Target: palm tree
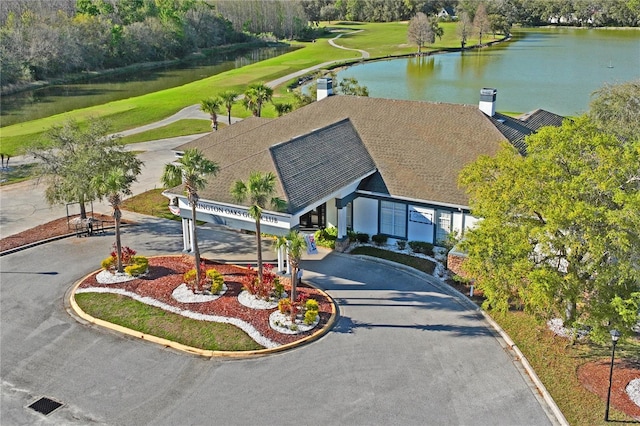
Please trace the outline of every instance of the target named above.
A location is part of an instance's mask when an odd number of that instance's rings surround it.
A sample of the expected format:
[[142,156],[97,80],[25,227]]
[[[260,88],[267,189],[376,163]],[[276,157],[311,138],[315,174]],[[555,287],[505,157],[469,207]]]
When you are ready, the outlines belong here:
[[289,103],[274,104],[277,113],[279,117],[287,113],[292,111],[293,107],[293,105]]
[[256,226],[257,258],[259,283],[262,283],[263,275],[261,241],[261,232],[260,221],[263,209],[266,208],[268,203],[276,210],[281,210],[286,206],[286,202],[278,197],[274,196],[275,190],[276,177],[274,173],[270,172],[263,174],[259,172],[252,172],[247,182],[240,181],[236,181],[231,190],[231,194],[238,202],[242,203],[248,198],[251,205],[248,211],[249,215],[255,220]]
[[105,173],[94,178],[94,183],[100,194],[105,195],[110,205],[113,209],[112,215],[115,222],[116,252],[117,262],[117,272],[123,273],[122,256],[122,246],[121,241],[120,226],[122,214],[120,208],[122,204],[122,195],[131,195],[131,185],[136,179],[141,170],[142,162],[135,158],[127,168],[121,166],[115,167]]
[[206,178],[210,175],[216,175],[219,169],[218,164],[208,159],[197,149],[193,148],[185,151],[183,155],[176,163],[166,164],[161,179],[163,185],[167,188],[175,187],[184,182],[185,188],[191,208],[193,224],[192,231],[192,243],[194,254],[194,259],[196,274],[196,291],[199,291],[199,286],[201,278],[200,263],[200,255],[197,242],[196,227],[196,205],[199,199],[197,191],[203,189],[207,182]]
[[200,110],[210,114],[212,131],[217,130],[218,126],[218,122],[217,117],[218,110],[223,103],[223,100],[219,97],[211,97],[201,101]]
[[222,101],[223,105],[227,108],[228,118],[229,126],[231,123],[231,111],[234,104],[240,94],[232,90],[228,90],[222,93],[219,96]]
[[306,247],[306,241],[303,235],[297,230],[291,230],[286,236],[277,238],[277,248],[284,246],[287,248],[287,252],[288,260],[291,271],[291,281],[292,285],[291,290],[291,299],[292,307],[295,302],[297,297],[296,291],[298,270],[303,251]]
[[249,86],[244,94],[243,103],[245,107],[252,112],[254,116],[259,117],[261,116],[261,110],[264,103],[271,101],[273,96],[273,89],[262,83],[257,83]]

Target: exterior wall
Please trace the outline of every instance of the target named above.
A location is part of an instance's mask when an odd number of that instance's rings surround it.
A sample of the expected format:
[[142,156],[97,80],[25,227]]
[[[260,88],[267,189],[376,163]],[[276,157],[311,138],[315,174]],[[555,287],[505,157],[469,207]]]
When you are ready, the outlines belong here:
[[336,202],[335,197],[326,202],[326,224],[327,228],[332,227],[338,227],[337,213]]
[[459,213],[454,213],[452,219],[452,232],[460,236],[463,232],[464,221],[466,220],[465,214],[461,212],[457,212]]
[[369,198],[364,198],[360,197],[355,199],[353,202],[353,227],[356,232],[366,233],[370,235],[374,235],[378,233],[378,200]]
[[466,277],[464,272],[462,271],[461,266],[464,262],[467,256],[463,253],[455,250],[455,248],[448,253],[447,262],[447,269],[457,275],[461,277]]

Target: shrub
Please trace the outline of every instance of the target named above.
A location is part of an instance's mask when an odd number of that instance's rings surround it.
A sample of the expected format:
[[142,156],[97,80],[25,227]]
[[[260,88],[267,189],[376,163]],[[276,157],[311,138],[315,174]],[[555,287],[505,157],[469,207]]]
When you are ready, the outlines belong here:
[[319,305],[317,301],[313,299],[307,299],[305,305],[307,312],[309,311],[313,311],[317,312],[319,309]]
[[115,266],[115,261],[117,260],[113,257],[107,257],[109,258],[105,258],[101,263],[101,267],[106,270],[108,270]]
[[[278,277],[273,271],[273,265],[264,263],[263,266],[263,278],[262,282],[259,282],[257,275],[249,274],[243,278],[243,288],[252,295],[265,300],[269,299],[274,292],[275,286],[275,282]],[[249,267],[249,271],[253,272],[253,268]]]
[[315,310],[307,310],[304,316],[304,320],[303,320],[305,324],[309,325],[313,324],[318,316],[318,312]]
[[[132,263],[132,257],[136,256],[136,251],[127,246],[123,246],[121,249],[121,260],[123,265],[128,265]],[[112,250],[110,254],[112,258],[114,258],[117,262],[117,251],[116,253],[117,248],[115,243],[112,244]]]
[[219,293],[222,289],[224,284],[224,280],[223,276],[220,272],[215,269],[210,269],[206,271],[207,280],[210,282],[210,291],[213,295]]
[[143,274],[147,272],[148,268],[148,259],[143,256],[132,256],[130,260],[130,264],[124,268],[125,273],[131,276],[138,276]]
[[365,233],[357,233],[356,236],[356,240],[360,243],[368,243],[369,241],[369,235]]
[[386,244],[388,237],[385,235],[380,234],[376,234],[371,237],[372,241],[376,244],[374,245],[380,246]]
[[284,284],[280,281],[279,277],[276,277],[273,283],[274,291],[276,298],[281,298],[284,292]]
[[331,228],[326,228],[316,231],[314,234],[316,245],[333,249],[335,246],[335,242],[337,239],[337,233],[338,231],[336,227],[329,227]]
[[418,253],[425,254],[431,256],[433,255],[433,248],[434,248],[433,244],[421,241],[409,241],[409,246],[413,252]]
[[401,250],[405,250],[407,242],[404,240],[397,240],[396,243],[398,249]]
[[286,314],[291,312],[291,303],[289,299],[288,298],[284,298],[279,300],[278,304],[278,308],[281,314]]
[[[126,267],[128,265],[133,265],[134,263],[133,259],[137,252],[129,247],[123,246],[121,250],[121,257],[122,265]],[[112,250],[110,253],[110,257],[105,259],[101,263],[101,267],[106,270],[112,269],[116,267],[117,263],[117,258],[116,245],[114,242],[112,246]]]

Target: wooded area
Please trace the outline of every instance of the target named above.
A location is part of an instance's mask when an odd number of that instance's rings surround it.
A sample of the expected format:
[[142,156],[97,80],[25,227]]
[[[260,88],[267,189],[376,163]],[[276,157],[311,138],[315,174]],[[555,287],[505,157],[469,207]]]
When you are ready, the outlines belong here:
[[[344,20],[374,22],[407,21],[419,13],[445,20],[474,20],[479,2],[475,0],[150,0],[6,0],[0,3],[0,85],[4,87],[64,76],[72,73],[97,71],[144,62],[180,59],[204,49],[256,39],[269,40],[294,39],[311,40],[320,21]],[[553,22],[584,26],[638,26],[640,22],[640,0],[573,1],[569,0],[501,0],[485,2],[487,18],[494,30],[505,34],[512,25],[545,25]]]

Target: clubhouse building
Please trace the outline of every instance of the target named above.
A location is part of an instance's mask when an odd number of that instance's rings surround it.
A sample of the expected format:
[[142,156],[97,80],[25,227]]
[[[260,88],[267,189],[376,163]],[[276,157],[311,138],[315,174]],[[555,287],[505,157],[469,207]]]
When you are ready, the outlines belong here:
[[[339,240],[345,238],[348,230],[372,235],[384,234],[391,240],[424,241],[437,244],[451,232],[462,233],[478,220],[470,214],[468,197],[456,182],[462,168],[483,155],[495,155],[503,143],[510,143],[525,156],[524,138],[544,126],[560,126],[564,117],[538,109],[515,119],[495,112],[496,89],[481,89],[479,106],[332,95],[331,79],[324,79],[319,82],[318,101],[275,119],[251,117],[175,148],[176,155],[180,156],[186,149],[196,148],[219,165],[219,172],[198,195],[197,220],[239,229],[255,231],[255,220],[248,215],[248,207],[236,203],[230,193],[233,182],[247,180],[251,172],[272,172],[277,176],[276,195],[287,202],[286,210],[280,211],[264,210],[261,225],[262,232],[283,236],[292,228],[310,232],[324,227],[337,227]],[[190,252],[192,229],[191,210],[182,186],[164,192],[171,199],[172,211],[182,217],[184,250]]]

